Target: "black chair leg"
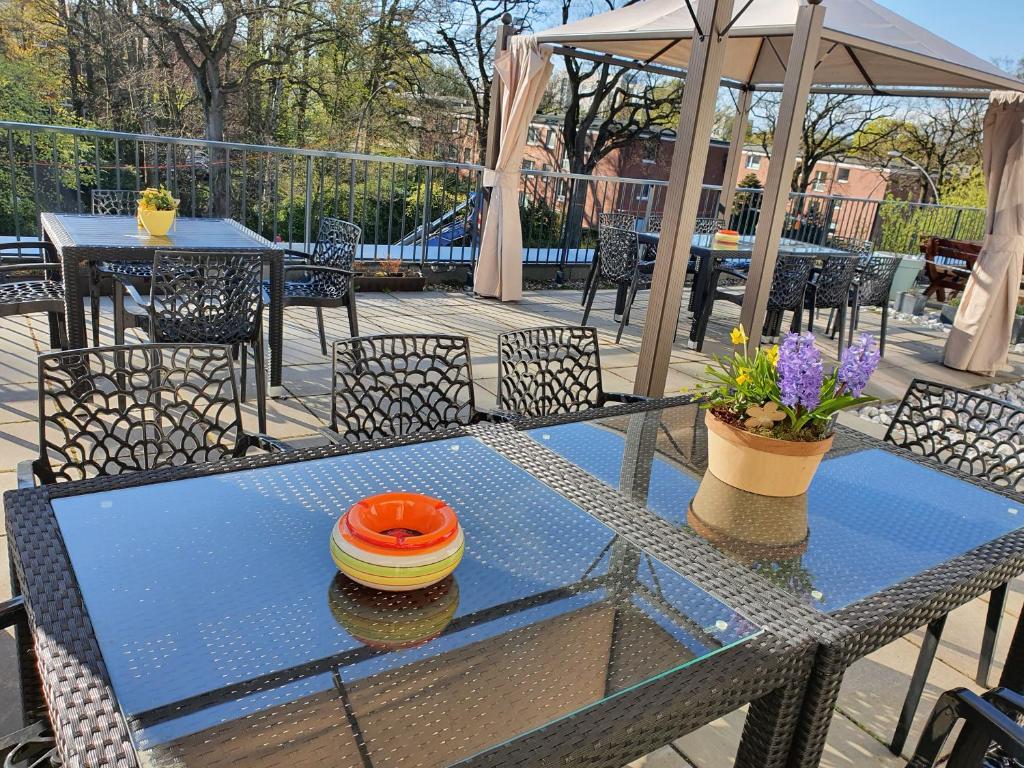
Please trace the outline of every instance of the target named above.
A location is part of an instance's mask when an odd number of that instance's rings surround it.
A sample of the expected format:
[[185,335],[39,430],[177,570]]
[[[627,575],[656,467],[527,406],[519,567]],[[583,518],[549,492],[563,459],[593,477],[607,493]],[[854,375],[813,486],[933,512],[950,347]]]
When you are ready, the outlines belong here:
[[619,323],[616,339],[616,344],[620,343],[621,336],[626,325],[628,324],[630,312],[635,298],[638,286],[638,282],[634,274],[634,278],[631,282],[625,305]]
[[247,346],[244,342],[237,346],[239,361],[241,386],[240,395],[243,402],[247,402]]
[[1005,605],[1007,593],[1007,585],[1005,584],[991,591],[990,595],[976,677],[976,683],[986,688],[991,666],[993,654]]
[[316,310],[320,342],[323,356],[327,356],[327,346],[325,329],[322,308],[318,306]]
[[263,335],[261,329],[253,346],[254,371],[257,403],[258,425],[260,433],[267,433],[267,404],[266,381],[266,372]]
[[[835,331],[833,326],[836,310],[835,308],[831,308],[829,314],[828,319],[826,324],[825,335],[829,336],[829,337],[834,339],[835,335]],[[842,309],[845,311],[845,308]]]
[[89,284],[90,306],[92,325],[92,336],[93,346],[99,346],[100,303],[100,276],[94,265],[90,263],[89,278]]
[[886,301],[882,307],[882,315],[880,329],[880,333],[879,348],[880,356],[884,357],[886,340],[887,327],[888,311],[889,311],[888,302]]
[[895,755],[901,754],[922,695],[929,671],[939,644],[946,619],[945,615],[928,624],[909,688],[889,749]]
[[595,279],[588,290],[584,313],[580,326],[586,326],[592,307],[598,286],[598,281]]
[[599,265],[599,248],[595,248],[595,253],[593,258],[585,281],[581,298],[581,306],[585,306],[592,283],[597,279],[596,277]]
[[844,309],[838,313],[838,317],[836,323],[836,328],[838,337],[837,350],[837,355],[839,359],[841,359],[845,348],[845,330],[846,316],[845,309]]
[[351,338],[359,337],[356,304],[354,292],[349,291],[348,298],[347,307]]
[[61,329],[61,321],[60,314],[56,312],[48,312],[49,337],[49,341],[51,349],[60,349],[62,348],[60,327]]

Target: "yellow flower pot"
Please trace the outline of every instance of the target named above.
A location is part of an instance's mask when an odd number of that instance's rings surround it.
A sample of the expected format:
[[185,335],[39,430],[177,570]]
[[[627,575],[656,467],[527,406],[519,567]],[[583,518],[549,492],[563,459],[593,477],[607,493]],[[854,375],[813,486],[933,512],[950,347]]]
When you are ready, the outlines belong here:
[[158,237],[165,236],[171,228],[175,220],[176,214],[176,210],[155,210],[138,208],[138,219],[141,225],[151,236]]
[[708,432],[708,469],[714,476],[733,487],[765,496],[784,497],[797,496],[806,492],[823,457],[832,446],[832,435],[823,440],[804,442],[780,440],[755,434],[732,426],[720,420],[710,411],[705,411],[705,421]]

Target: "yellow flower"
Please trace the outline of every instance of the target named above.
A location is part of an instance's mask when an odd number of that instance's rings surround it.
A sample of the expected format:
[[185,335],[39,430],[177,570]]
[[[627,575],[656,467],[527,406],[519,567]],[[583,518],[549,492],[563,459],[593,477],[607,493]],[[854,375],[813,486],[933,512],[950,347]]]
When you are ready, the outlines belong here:
[[732,330],[730,335],[732,344],[737,346],[747,344],[748,338],[744,331],[742,324]]
[[779,345],[774,345],[766,351],[766,356],[769,361],[773,367],[776,367],[779,359]]
[[739,373],[736,379],[736,383],[741,386],[752,381],[752,379],[749,374],[750,372],[748,368],[740,368]]

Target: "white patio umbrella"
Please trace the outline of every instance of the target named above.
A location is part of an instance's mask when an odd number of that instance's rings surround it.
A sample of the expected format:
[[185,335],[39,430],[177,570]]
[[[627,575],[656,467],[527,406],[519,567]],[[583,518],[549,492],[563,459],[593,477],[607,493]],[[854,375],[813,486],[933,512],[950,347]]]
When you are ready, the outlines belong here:
[[[720,83],[745,91],[782,91],[779,117],[741,318],[748,330],[761,328],[788,200],[788,187],[799,146],[799,133],[809,92],[884,94],[899,96],[956,96],[980,98],[997,89],[1024,91],[1024,84],[984,60],[952,44],[870,0],[764,0],[642,0],[638,3],[540,32],[534,41],[552,45],[557,53],[687,78],[666,200],[662,239],[651,291],[635,387],[637,393],[659,396],[664,389],[711,128],[711,117]],[[518,253],[497,253],[497,261],[522,258]]]
[[984,123],[984,168],[988,192],[986,238],[964,292],[945,350],[944,361],[947,366],[993,376],[1006,362],[1024,267],[1024,92],[994,92]]

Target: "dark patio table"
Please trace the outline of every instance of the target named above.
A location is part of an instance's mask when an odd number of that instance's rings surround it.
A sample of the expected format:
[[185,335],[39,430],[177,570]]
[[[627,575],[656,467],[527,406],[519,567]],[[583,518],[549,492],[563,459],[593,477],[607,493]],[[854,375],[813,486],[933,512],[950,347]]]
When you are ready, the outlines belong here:
[[[528,420],[518,427],[530,441],[521,447],[521,456],[542,475],[546,471],[570,486],[584,473],[624,492],[665,523],[667,537],[699,535],[766,585],[786,591],[793,605],[812,609],[821,619],[816,633],[821,644],[803,703],[790,766],[818,766],[845,670],[855,661],[1024,573],[1024,497],[1009,490],[983,487],[957,471],[841,427],[807,494],[795,499],[766,498],[734,489],[707,472],[707,434],[700,406],[679,398],[594,411],[570,417]],[[1024,680],[1024,623],[1019,623],[1001,683],[1019,689]]]
[[263,252],[269,262],[271,297],[269,310],[270,394],[278,394],[281,383],[283,320],[282,298],[283,282],[283,252],[273,247],[272,243],[233,220],[178,217],[173,229],[165,237],[153,237],[138,226],[135,217],[102,215],[52,213],[41,213],[41,228],[45,239],[53,242],[60,255],[64,282],[68,338],[71,348],[81,348],[87,346],[84,306],[79,279],[79,267],[82,263],[105,261],[152,261],[157,250],[233,250],[251,250]]
[[[784,599],[698,539],[667,541],[656,528],[637,530],[637,521],[657,518],[592,477],[573,487],[571,494],[529,472],[516,458],[525,436],[506,426],[487,426],[414,440],[298,451],[8,492],[5,496],[6,522],[18,584],[25,595],[46,703],[65,765],[238,765],[432,766],[621,765],[751,701],[738,766],[783,766],[813,654],[812,611],[781,606]],[[359,498],[394,489],[442,497],[458,512],[466,537],[465,557],[452,576],[434,587],[404,595],[369,591],[338,575],[328,551],[329,533],[341,513]]]
[[[697,261],[692,290],[694,298],[691,306],[693,317],[688,342],[689,347],[694,348],[700,336],[699,322],[710,285],[710,279],[714,266],[724,261],[732,262],[737,268],[748,269],[754,244],[754,236],[742,236],[736,245],[717,244],[713,234],[695,234],[692,239],[691,254]],[[858,255],[822,245],[784,238],[780,242],[779,253],[824,258],[838,256],[858,257]],[[641,245],[650,245],[656,248],[660,242],[660,233],[639,232],[638,240]]]

